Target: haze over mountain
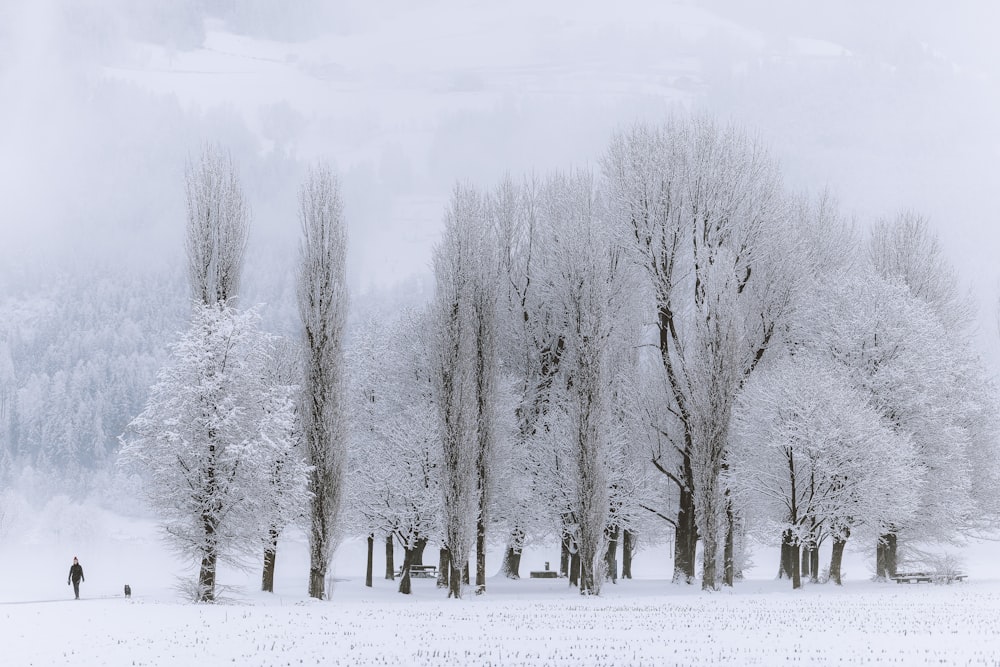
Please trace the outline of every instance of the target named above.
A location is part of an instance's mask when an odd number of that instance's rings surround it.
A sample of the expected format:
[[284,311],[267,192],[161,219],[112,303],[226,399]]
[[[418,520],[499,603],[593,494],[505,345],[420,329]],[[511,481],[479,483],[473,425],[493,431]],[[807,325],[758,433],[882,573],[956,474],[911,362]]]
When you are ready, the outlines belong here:
[[[665,3],[655,2],[392,2],[181,2],[152,6],[120,0],[68,3],[20,0],[0,5],[0,201],[0,398],[38,396],[38,419],[63,435],[34,433],[31,443],[66,441],[41,457],[56,466],[68,450],[75,461],[106,461],[181,323],[187,296],[181,279],[185,160],[207,141],[226,146],[239,164],[254,213],[245,302],[266,302],[265,321],[276,332],[294,328],[291,269],[299,235],[294,193],[306,165],[319,158],[331,160],[343,178],[350,231],[349,271],[356,307],[427,297],[430,250],[439,237],[443,207],[456,180],[491,184],[503,174],[595,165],[614,128],[692,107],[757,129],[780,160],[789,187],[814,192],[828,187],[861,224],[910,208],[928,217],[980,308],[980,350],[992,363],[997,357],[995,318],[1000,247],[993,200],[1000,149],[999,49],[990,31],[1000,10],[980,1],[951,3],[946,11],[933,2],[847,2],[824,8],[779,0],[748,5],[734,0]],[[80,406],[81,394],[113,408]],[[6,452],[11,462],[27,452]]]

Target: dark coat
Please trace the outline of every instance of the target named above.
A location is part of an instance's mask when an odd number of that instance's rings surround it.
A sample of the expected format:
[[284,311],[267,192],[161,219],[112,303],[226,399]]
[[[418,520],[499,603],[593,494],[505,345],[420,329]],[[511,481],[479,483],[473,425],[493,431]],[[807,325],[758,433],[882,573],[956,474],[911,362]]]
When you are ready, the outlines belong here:
[[68,579],[76,582],[85,581],[82,567],[79,563],[75,563],[70,567]]

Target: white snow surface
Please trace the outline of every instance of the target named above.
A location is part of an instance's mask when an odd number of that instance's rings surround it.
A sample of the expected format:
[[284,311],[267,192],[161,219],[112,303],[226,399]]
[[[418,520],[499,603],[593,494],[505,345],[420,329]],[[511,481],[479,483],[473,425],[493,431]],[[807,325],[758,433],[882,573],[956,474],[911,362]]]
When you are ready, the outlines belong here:
[[[224,600],[212,605],[189,603],[177,584],[194,580],[194,573],[168,551],[151,522],[104,515],[83,536],[71,530],[35,532],[21,539],[5,539],[0,550],[0,566],[7,575],[0,585],[0,665],[40,665],[576,665],[995,664],[1000,654],[1000,581],[989,579],[991,547],[980,545],[967,562],[970,581],[952,585],[872,583],[861,553],[848,558],[845,586],[810,584],[794,592],[787,581],[773,581],[773,552],[756,554],[760,564],[732,590],[704,594],[695,586],[674,586],[662,578],[669,565],[666,546],[649,546],[635,560],[636,579],[603,586],[601,597],[583,598],[563,580],[489,578],[487,595],[477,597],[470,588],[462,600],[449,600],[431,579],[414,579],[412,596],[398,595],[395,582],[383,580],[382,545],[376,544],[374,587],[364,587],[365,543],[356,540],[342,546],[335,561],[332,600],[318,601],[305,596],[309,560],[301,533],[289,535],[279,546],[275,594],[258,593],[259,567],[220,572]],[[63,581],[74,555],[78,555],[87,575],[78,602]],[[521,573],[542,568],[544,559],[558,557],[558,549],[526,550]],[[126,582],[132,586],[133,598],[125,600],[121,589]],[[491,554],[490,571],[498,570],[498,554]],[[424,561],[431,563],[436,552],[429,547]]]

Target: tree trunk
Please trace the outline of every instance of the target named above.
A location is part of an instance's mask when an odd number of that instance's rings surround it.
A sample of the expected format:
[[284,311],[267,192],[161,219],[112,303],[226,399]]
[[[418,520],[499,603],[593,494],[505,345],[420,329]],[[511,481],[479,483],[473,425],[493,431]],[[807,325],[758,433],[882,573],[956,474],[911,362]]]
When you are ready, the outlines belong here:
[[674,569],[673,582],[692,584],[695,579],[695,573],[697,542],[698,537],[695,516],[694,496],[690,491],[682,487],[680,491],[680,495],[674,546]]
[[881,535],[877,544],[876,573],[877,579],[884,580],[897,575],[897,535],[892,532]]
[[790,530],[785,530],[782,535],[781,552],[778,578],[792,578],[794,569],[793,562],[794,558],[792,546],[792,534]]
[[521,558],[521,551],[515,551],[514,546],[508,545],[504,557],[501,570],[505,578],[518,580],[520,578],[519,573],[519,569]]
[[631,566],[634,547],[634,533],[626,528],[623,532],[622,543],[623,541],[622,556],[622,579],[632,579]]
[[810,577],[811,553],[811,548],[804,544],[801,550],[801,562],[800,569],[802,577]]
[[711,556],[717,553],[717,536],[703,536],[703,565],[702,590],[717,590],[717,574],[716,557]]
[[373,587],[373,563],[374,541],[374,533],[370,533],[367,539],[367,561],[365,587]]
[[328,599],[328,593],[325,588],[327,571],[329,567],[332,553],[331,548],[333,530],[330,510],[331,506],[337,504],[334,500],[341,490],[324,487],[324,483],[330,480],[328,466],[316,465],[311,475],[311,486],[313,493],[310,504],[309,551],[309,583],[308,596],[320,600]]
[[617,584],[617,562],[616,557],[620,527],[614,526],[608,532],[609,539],[605,556],[606,578]]
[[724,549],[724,585],[731,587],[734,585],[735,573],[735,536],[736,522],[731,500],[727,488],[726,495],[726,531]]
[[398,592],[405,595],[411,594],[411,583],[410,568],[413,563],[412,561],[414,552],[414,549],[404,549],[404,559],[401,571],[400,583],[398,588]]
[[810,549],[810,581],[813,583],[818,583],[819,579],[819,550],[818,545]]
[[477,507],[475,561],[475,595],[486,594],[486,544],[489,503],[490,470],[488,464],[492,446],[490,409],[486,404],[490,397],[490,353],[484,339],[487,323],[486,311],[477,309],[479,313],[477,319],[476,357],[477,413],[479,424],[476,470],[477,490]]
[[262,591],[267,592],[273,592],[273,588],[276,559],[276,552],[279,533],[276,528],[272,526],[269,530],[269,541],[264,553],[264,560],[262,578]]
[[391,533],[386,536],[385,549],[386,562],[385,579],[392,581],[395,579],[394,557],[394,541],[393,534]]
[[519,579],[519,569],[524,541],[524,532],[516,525],[509,536],[501,569],[504,576],[510,579]]
[[570,560],[571,562],[569,535],[564,534],[561,541],[560,564],[559,573],[561,577],[568,577],[570,573]]
[[842,585],[842,563],[845,546],[848,538],[846,534],[842,539],[834,538],[830,567],[830,571],[829,575],[831,580],[837,585]]
[[[328,548],[331,538],[331,529],[328,523],[329,494],[336,493],[328,489],[316,488],[314,483],[314,494],[311,504],[311,522],[309,536],[309,555],[310,563],[308,596],[322,601],[328,598],[327,592],[325,588],[327,571],[330,561]],[[313,483],[324,478],[319,472],[313,471]]]
[[580,581],[581,565],[579,551],[577,550],[572,553],[570,557],[570,561],[569,582],[571,586],[580,586]]
[[468,561],[466,561],[462,569],[462,584],[469,585],[471,580],[470,577],[470,569]]
[[[218,552],[216,535],[217,521],[217,514],[213,515],[211,511],[207,509],[202,512],[201,522],[204,533],[204,539],[205,548],[202,554],[202,560],[199,575],[199,581],[198,602],[212,602],[215,598],[216,570]],[[206,487],[209,493],[214,493],[216,487],[215,482],[214,467],[210,467],[208,471],[208,480]],[[210,448],[211,455],[214,457],[215,448],[213,444]]]
[[475,594],[480,595],[486,593],[486,534],[485,511],[481,509],[477,523],[476,548],[476,567],[475,584],[476,582]]
[[441,548],[439,551],[438,577],[436,583],[436,588],[449,588],[450,582],[449,578],[450,566],[450,551],[446,548]]
[[578,564],[579,574],[579,589],[581,595],[589,595],[594,594],[595,588],[595,576],[593,560],[580,558],[579,553],[574,556],[575,560]]
[[324,599],[325,595],[325,572],[318,568],[310,567],[309,588],[309,596],[318,599]]
[[801,576],[799,559],[800,553],[800,545],[796,540],[791,546],[790,560],[792,564],[792,584],[793,590],[801,588]]
[[410,565],[423,565],[423,557],[428,541],[426,538],[421,537],[416,540],[411,555]]
[[449,598],[453,597],[460,600],[462,593],[462,569],[459,564],[458,564],[451,559],[449,553],[449,591],[448,596]]
[[216,567],[217,556],[213,549],[204,554],[201,562],[201,566],[199,574],[199,602],[213,602],[215,598]]

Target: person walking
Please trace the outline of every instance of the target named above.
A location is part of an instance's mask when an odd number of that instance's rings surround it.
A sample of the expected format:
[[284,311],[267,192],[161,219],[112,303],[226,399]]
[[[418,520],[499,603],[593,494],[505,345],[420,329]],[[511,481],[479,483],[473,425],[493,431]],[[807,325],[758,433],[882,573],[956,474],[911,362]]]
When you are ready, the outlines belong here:
[[77,557],[73,557],[73,563],[70,569],[67,581],[67,585],[72,584],[74,589],[75,599],[79,599],[79,586],[81,581],[85,581],[84,575],[82,567],[79,563]]

